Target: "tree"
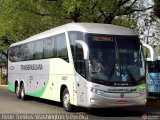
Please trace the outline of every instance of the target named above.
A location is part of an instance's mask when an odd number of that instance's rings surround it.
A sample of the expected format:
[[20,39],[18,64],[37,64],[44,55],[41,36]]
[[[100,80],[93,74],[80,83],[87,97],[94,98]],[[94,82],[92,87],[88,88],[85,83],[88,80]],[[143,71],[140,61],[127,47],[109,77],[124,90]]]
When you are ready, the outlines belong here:
[[151,7],[146,8],[142,8],[136,5],[138,1],[139,0],[15,0],[0,0],[0,29],[1,27],[0,36],[0,40],[1,40],[0,44],[4,46],[7,46],[12,43],[15,42],[25,39],[33,35],[54,27],[70,22],[88,22],[116,24],[132,28],[136,28],[136,20],[134,19],[134,15],[135,11],[144,11],[151,8]]
[[153,8],[153,4],[154,6],[153,2],[146,0],[139,0],[138,4],[137,2],[137,7],[140,8],[145,9],[145,10],[145,12],[139,11],[138,10],[135,14],[135,18],[137,22],[137,26],[135,30],[136,30],[140,37],[142,41],[143,42],[144,42],[151,45],[156,44],[159,42],[156,38],[155,40],[155,36],[156,32],[155,28],[157,21],[157,19],[154,14],[153,9],[146,9],[147,8]]
[[[4,46],[5,46],[9,45],[14,42],[25,39],[33,35],[43,31],[51,28],[55,26],[53,23],[56,23],[54,18],[48,12],[49,9],[45,9],[46,7],[44,8],[45,5],[50,4],[43,1],[45,0],[34,1],[32,0],[17,0],[13,2],[13,0],[1,0],[0,2],[1,6],[0,23],[0,29],[1,27],[0,36],[1,41],[0,44]],[[1,45],[1,48],[3,49]]]
[[158,0],[153,0],[154,2],[154,9],[153,9],[155,14],[159,19],[160,17],[160,1]]
[[80,0],[62,0],[62,7],[66,12],[66,18],[69,19],[73,20],[74,22],[78,22],[82,21],[91,22],[106,23],[111,24],[114,19],[120,16],[120,17],[126,15],[130,15],[134,13],[136,11],[144,11],[148,9],[150,9],[153,7],[145,8],[138,8],[136,5],[139,0],[86,0],[88,1]]
[[160,44],[160,20],[157,20],[156,24],[155,25],[155,33],[154,38],[157,42],[158,40],[157,45]]

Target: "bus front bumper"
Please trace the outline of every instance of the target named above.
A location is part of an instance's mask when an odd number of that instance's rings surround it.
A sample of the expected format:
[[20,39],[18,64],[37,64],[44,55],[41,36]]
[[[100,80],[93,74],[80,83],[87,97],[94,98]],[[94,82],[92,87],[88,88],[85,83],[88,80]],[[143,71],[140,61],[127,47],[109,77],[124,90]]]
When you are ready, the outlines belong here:
[[124,96],[124,98],[119,97],[119,98],[110,97],[106,97],[99,95],[91,94],[93,95],[89,95],[88,100],[88,106],[86,107],[91,108],[101,108],[112,107],[116,107],[131,106],[145,106],[146,102],[147,102],[147,98],[145,94],[142,95],[137,97],[128,98]]

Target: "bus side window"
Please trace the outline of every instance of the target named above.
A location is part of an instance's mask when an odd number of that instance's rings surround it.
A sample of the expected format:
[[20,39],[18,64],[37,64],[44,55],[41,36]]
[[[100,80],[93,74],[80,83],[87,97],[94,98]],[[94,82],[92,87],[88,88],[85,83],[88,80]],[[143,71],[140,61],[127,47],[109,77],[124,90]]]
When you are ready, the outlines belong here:
[[18,62],[19,60],[19,46],[17,46],[13,49],[15,50],[14,62]]
[[34,43],[32,42],[28,43],[26,43],[26,47],[25,56],[25,60],[33,60],[33,56],[34,52],[33,54],[34,50]]
[[19,50],[18,57],[19,55],[18,60],[19,61],[24,61],[25,59],[25,54],[26,44],[23,44],[19,46]]
[[85,62],[83,53],[83,49],[81,45],[79,44],[77,44],[76,47],[76,57],[75,68],[78,73],[84,77],[86,77],[85,66]]
[[33,58],[36,59],[34,60],[43,59],[43,41],[41,40],[37,41],[35,41],[34,44],[34,53]]
[[8,55],[9,53],[9,60],[13,62],[16,62],[18,60],[14,57],[16,57],[16,54],[15,47],[11,47],[9,50]]
[[53,36],[52,38],[48,38],[44,40],[44,56],[45,60],[47,58],[54,58],[55,56],[55,52],[54,43],[54,39],[55,39]]
[[60,58],[66,61],[67,62],[69,62],[68,53],[67,49],[67,45],[65,35],[64,33],[57,35],[55,40],[54,47],[55,45],[56,57],[59,58]]
[[74,62],[76,58],[76,55],[75,50],[76,48],[76,42],[74,41],[79,40],[83,40],[83,33],[78,31],[70,31],[68,32],[70,44],[73,60]]

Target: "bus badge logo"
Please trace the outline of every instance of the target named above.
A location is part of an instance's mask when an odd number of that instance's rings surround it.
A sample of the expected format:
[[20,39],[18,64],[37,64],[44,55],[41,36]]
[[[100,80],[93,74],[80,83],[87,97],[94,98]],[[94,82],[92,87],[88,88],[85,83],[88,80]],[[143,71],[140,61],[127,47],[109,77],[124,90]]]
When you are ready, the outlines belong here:
[[11,65],[10,70],[14,70],[14,66],[12,66]]
[[121,93],[120,96],[122,98],[124,98],[124,93]]

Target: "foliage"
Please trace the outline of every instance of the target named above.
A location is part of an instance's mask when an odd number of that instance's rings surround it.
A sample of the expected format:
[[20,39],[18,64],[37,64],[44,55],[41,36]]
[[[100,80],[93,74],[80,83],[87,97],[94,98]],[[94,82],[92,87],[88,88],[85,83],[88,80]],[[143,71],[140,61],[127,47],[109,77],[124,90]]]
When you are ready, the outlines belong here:
[[154,9],[153,9],[155,14],[159,19],[160,17],[160,0],[154,0]]
[[138,0],[0,0],[0,46],[1,44],[0,50],[2,50],[8,47],[11,43],[19,41],[27,38],[33,35],[60,25],[70,22],[87,22],[104,23],[120,25],[127,27],[134,28],[136,27],[136,19],[134,19],[134,15],[135,11],[144,11],[148,8],[143,8],[137,7],[137,4]]
[[68,18],[74,21],[75,22],[82,22],[80,21],[87,22],[105,23],[107,23],[111,24],[114,19],[118,16],[128,15],[134,12],[134,6],[137,0],[133,1],[135,2],[130,2],[133,0],[111,0],[86,0],[62,0],[62,7],[67,11],[66,16],[66,18]]

